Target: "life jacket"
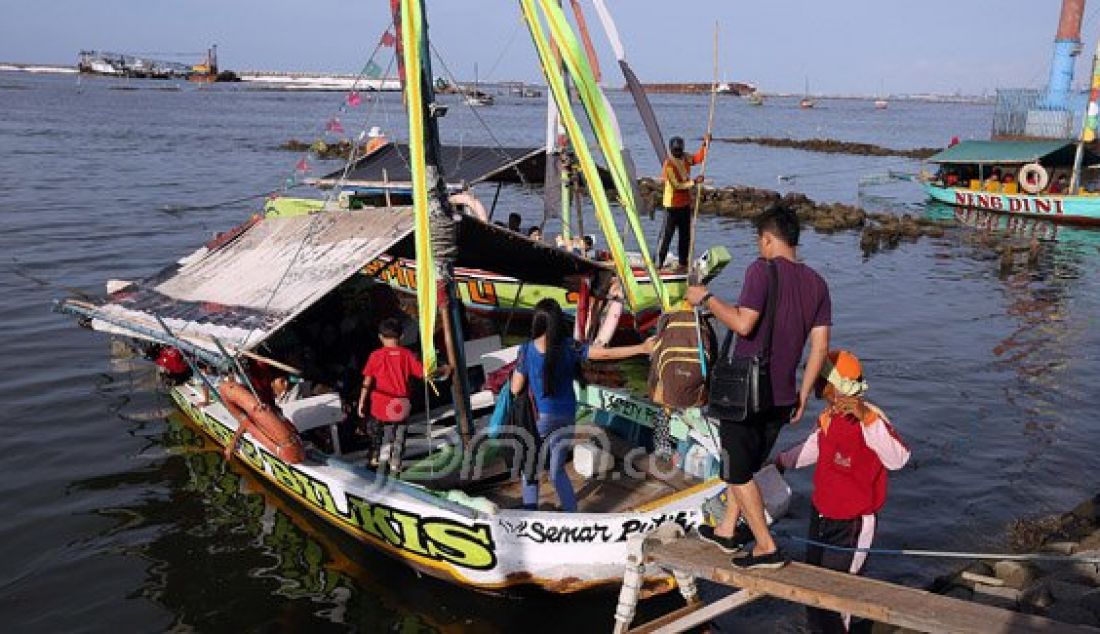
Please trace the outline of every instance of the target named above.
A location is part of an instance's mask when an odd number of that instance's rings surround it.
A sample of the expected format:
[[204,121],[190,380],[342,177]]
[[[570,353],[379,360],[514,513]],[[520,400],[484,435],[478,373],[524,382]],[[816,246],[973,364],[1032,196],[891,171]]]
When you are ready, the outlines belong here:
[[177,347],[167,346],[162,348],[155,360],[154,363],[165,371],[168,375],[180,375],[188,373],[190,369],[180,350]]
[[676,179],[681,182],[685,182],[691,179],[690,167],[693,163],[693,157],[685,154],[683,158],[677,159],[669,155],[665,162],[662,174],[665,180],[662,204],[665,208],[681,208],[689,206],[692,200],[691,195],[692,189],[676,189],[669,177],[669,172],[674,172]]
[[657,342],[651,359],[648,380],[649,396],[654,402],[668,407],[681,408],[701,406],[707,404],[707,384],[700,358],[700,335],[702,339],[703,356],[709,369],[714,356],[716,337],[709,321],[697,322],[695,312],[691,310],[680,310],[663,314],[657,325]]
[[[839,520],[850,519],[875,513],[884,505],[887,492],[888,472],[878,456],[865,442],[862,429],[864,423],[853,414],[827,408],[819,418],[818,442],[819,452],[814,475],[813,505],[826,518]],[[880,415],[876,410],[872,410],[875,419]]]

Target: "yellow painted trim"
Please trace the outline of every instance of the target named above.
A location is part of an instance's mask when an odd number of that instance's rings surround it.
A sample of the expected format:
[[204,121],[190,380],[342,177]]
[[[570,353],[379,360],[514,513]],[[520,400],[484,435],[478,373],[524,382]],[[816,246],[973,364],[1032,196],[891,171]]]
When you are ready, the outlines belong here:
[[684,498],[689,497],[714,486],[718,483],[723,482],[718,477],[710,479],[681,491],[675,492],[664,497],[635,507],[629,510],[637,512],[646,512],[655,510],[661,507]]

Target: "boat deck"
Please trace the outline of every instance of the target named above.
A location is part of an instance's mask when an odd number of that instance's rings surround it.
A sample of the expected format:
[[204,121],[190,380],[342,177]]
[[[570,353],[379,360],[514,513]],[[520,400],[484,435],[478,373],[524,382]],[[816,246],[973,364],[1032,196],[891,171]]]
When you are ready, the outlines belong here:
[[[667,461],[645,453],[636,446],[609,433],[613,458],[614,464],[604,477],[589,479],[578,473],[570,462],[565,467],[577,496],[578,512],[595,513],[626,512],[700,484],[702,480],[689,475]],[[487,498],[502,508],[519,508],[522,504],[522,484],[518,478],[481,487],[472,488],[470,492]],[[560,505],[556,491],[546,472],[540,476],[538,510],[560,510]],[[592,428],[578,427],[577,436],[580,440],[593,432]],[[631,469],[625,469],[627,459],[633,464]],[[632,473],[644,476],[631,478]]]

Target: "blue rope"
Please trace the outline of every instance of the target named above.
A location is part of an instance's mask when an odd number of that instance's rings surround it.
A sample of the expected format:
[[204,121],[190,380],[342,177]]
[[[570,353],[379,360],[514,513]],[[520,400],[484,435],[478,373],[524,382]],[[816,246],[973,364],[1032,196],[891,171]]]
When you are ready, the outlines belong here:
[[798,537],[779,530],[775,535],[808,545],[814,546],[834,551],[853,553],[863,553],[888,556],[903,556],[957,559],[988,560],[1041,561],[1050,561],[1072,563],[1087,563],[1100,565],[1100,556],[1087,556],[1031,553],[1017,554],[962,552],[940,551],[905,549],[898,549],[847,547],[830,544],[808,538]]

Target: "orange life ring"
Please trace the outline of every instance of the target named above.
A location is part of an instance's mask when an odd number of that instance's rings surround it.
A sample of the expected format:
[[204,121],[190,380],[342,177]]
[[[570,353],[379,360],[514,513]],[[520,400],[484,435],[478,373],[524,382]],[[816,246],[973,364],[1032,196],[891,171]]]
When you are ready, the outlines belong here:
[[258,401],[248,388],[236,381],[226,380],[219,386],[218,391],[222,401],[229,412],[239,423],[249,433],[267,449],[280,459],[289,464],[298,464],[305,459],[305,450],[297,431],[292,424],[269,406]]

